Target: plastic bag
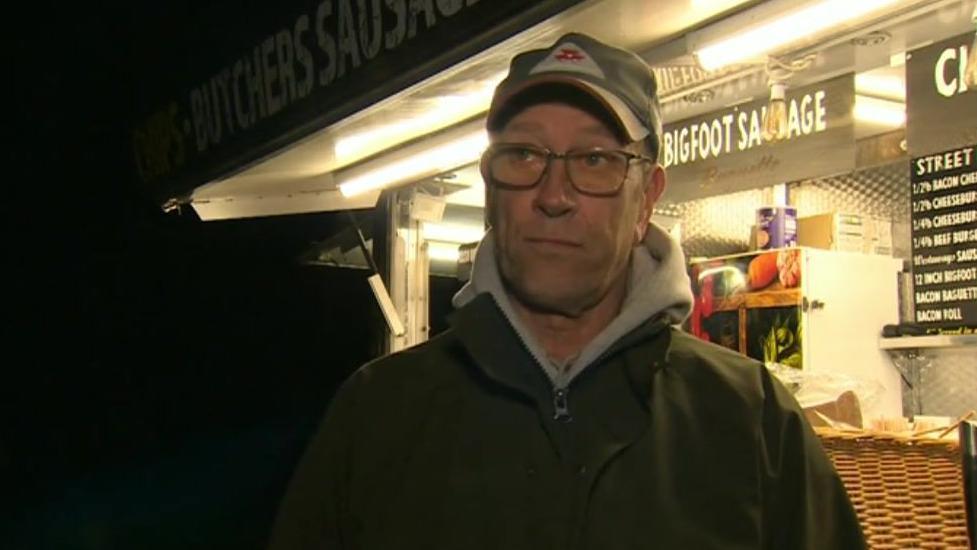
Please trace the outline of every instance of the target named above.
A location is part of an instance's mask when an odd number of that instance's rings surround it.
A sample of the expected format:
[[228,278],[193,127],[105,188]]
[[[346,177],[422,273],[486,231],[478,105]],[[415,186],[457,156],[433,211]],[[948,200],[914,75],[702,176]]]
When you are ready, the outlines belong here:
[[767,367],[791,392],[802,408],[807,409],[835,401],[844,393],[850,391],[854,393],[858,399],[862,410],[871,408],[876,404],[885,389],[880,382],[835,372],[811,371],[799,369],[778,363],[766,363]]

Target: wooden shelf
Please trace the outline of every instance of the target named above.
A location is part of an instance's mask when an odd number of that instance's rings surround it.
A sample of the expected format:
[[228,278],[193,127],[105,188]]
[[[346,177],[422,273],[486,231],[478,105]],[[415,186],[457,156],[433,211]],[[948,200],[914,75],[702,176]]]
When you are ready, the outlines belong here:
[[743,307],[750,309],[755,308],[799,306],[802,302],[800,289],[793,289],[750,292],[739,293],[716,301],[714,307],[714,311],[730,311],[737,310]]

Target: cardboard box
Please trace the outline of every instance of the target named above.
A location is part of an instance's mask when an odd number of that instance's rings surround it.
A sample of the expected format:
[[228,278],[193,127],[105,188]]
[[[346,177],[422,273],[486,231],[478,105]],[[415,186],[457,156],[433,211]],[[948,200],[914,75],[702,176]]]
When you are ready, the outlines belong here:
[[891,256],[893,252],[892,233],[892,223],[890,220],[878,218],[867,218],[865,225],[865,239],[863,251],[867,253]]
[[798,245],[831,250],[886,255],[892,255],[892,223],[888,220],[875,218],[858,214],[833,212],[823,214],[798,218]]
[[833,212],[819,215],[798,217],[798,245],[831,250],[857,252],[862,252],[864,244],[864,230],[862,217],[856,214],[845,214]]

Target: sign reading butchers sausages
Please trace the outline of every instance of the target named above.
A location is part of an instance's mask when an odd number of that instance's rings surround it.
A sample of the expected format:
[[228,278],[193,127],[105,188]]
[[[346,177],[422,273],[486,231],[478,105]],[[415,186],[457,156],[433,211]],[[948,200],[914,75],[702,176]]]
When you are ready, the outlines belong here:
[[[251,11],[247,14],[204,10],[206,21],[194,23],[206,33],[177,30],[166,40],[172,56],[138,66],[140,116],[131,132],[135,166],[140,179],[158,199],[174,196],[245,165],[446,68],[500,40],[580,1],[570,0],[292,0],[280,2],[246,3],[237,9]],[[148,44],[148,51],[159,50],[159,44]]]
[[977,327],[977,146],[972,145],[914,158],[911,165],[912,251],[915,314],[917,323],[937,327]]
[[716,112],[666,125],[664,129],[661,158],[668,172],[670,184],[664,198],[672,203],[808,178],[847,172],[854,168],[855,154],[852,113],[854,98],[854,86],[852,74],[792,90],[786,94],[787,118],[787,138],[770,144],[762,139],[762,122],[766,113],[768,98],[763,98]]

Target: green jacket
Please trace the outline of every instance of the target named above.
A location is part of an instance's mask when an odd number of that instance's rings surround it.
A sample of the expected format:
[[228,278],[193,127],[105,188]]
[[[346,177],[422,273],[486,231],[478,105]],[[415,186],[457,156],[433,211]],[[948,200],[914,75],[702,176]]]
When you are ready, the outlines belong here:
[[[271,549],[639,549],[718,549],[839,550],[864,548],[859,524],[838,477],[793,398],[759,363],[674,329],[666,316],[656,314],[617,340],[555,397],[554,387],[489,293],[480,294],[454,313],[450,330],[426,343],[364,366],[342,387],[298,469],[285,497],[272,537]],[[570,418],[554,419],[560,406],[565,406]]]

